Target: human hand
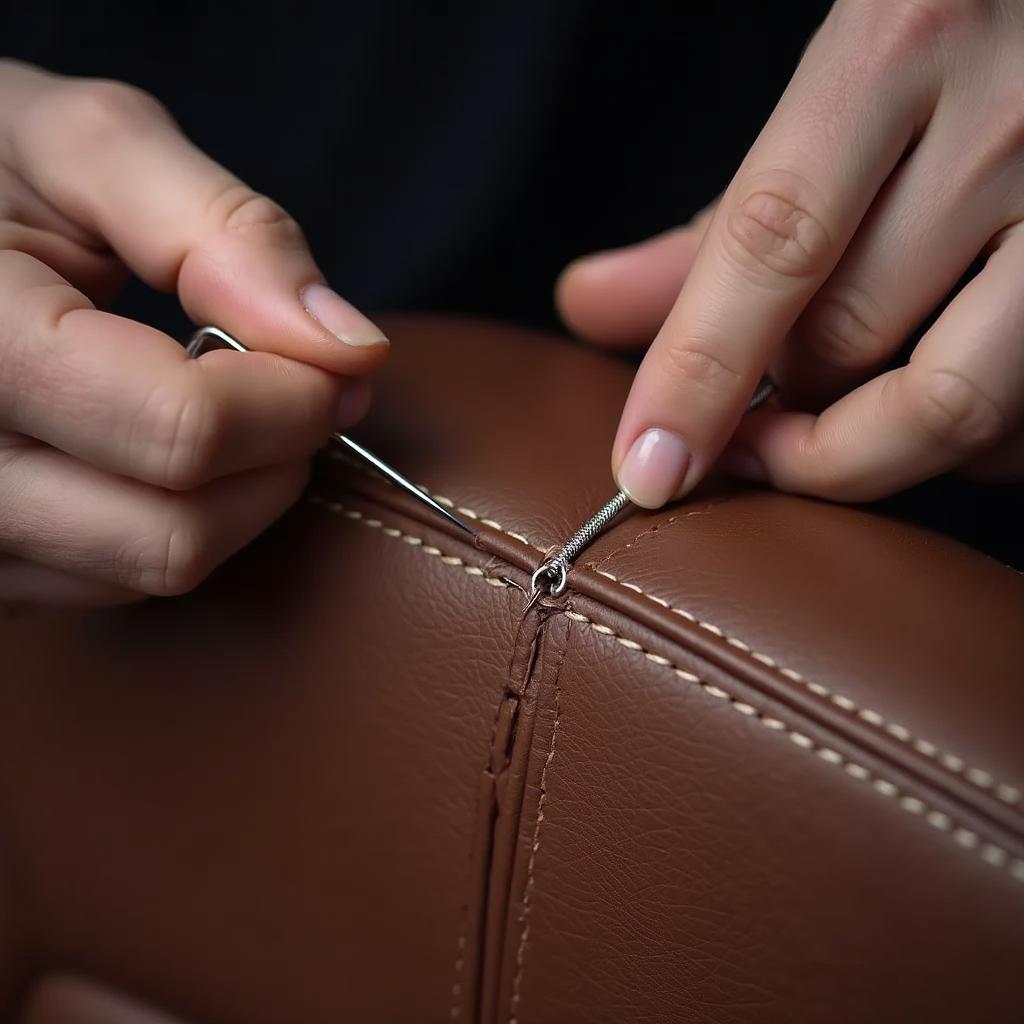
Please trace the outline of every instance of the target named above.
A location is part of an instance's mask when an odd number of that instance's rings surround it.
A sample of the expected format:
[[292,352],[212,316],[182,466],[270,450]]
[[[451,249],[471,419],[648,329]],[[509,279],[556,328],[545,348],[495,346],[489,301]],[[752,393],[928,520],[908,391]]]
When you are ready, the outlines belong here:
[[[366,411],[368,388],[359,378],[383,359],[389,346],[378,328],[325,286],[297,224],[275,203],[257,194],[188,143],[156,100],[124,84],[58,77],[16,62],[0,60],[0,602],[107,602],[186,591],[294,503],[306,479],[308,458],[331,430],[350,425]],[[193,321],[215,323],[257,351],[244,355],[217,350],[190,361],[179,343],[155,330],[96,309],[122,286],[129,269],[154,288],[176,292]]]
[[[727,469],[786,490],[851,501],[872,500],[959,466],[990,476],[1024,478],[1024,3],[1018,0],[839,0],[807,48],[789,87],[719,202],[688,226],[632,247],[575,261],[560,278],[557,295],[564,318],[581,334],[608,345],[624,344],[658,333],[637,374],[615,440],[612,461],[618,484],[639,504],[654,508],[696,486],[731,440],[722,462]],[[908,366],[880,372],[981,254],[988,260],[918,342]],[[743,417],[744,408],[766,369],[779,385],[787,410],[766,408]]]

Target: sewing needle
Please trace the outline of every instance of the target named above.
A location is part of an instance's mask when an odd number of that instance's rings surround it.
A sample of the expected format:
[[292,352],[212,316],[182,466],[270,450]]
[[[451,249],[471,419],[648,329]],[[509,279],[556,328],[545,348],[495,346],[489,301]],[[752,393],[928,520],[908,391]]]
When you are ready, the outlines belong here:
[[[396,470],[354,440],[339,432],[331,432],[329,439],[369,466],[395,486],[404,491],[451,523],[472,536],[474,531],[435,499]],[[196,358],[212,347],[228,347],[240,352],[250,351],[243,344],[219,328],[209,325],[200,328],[193,334],[185,350],[190,358]]]

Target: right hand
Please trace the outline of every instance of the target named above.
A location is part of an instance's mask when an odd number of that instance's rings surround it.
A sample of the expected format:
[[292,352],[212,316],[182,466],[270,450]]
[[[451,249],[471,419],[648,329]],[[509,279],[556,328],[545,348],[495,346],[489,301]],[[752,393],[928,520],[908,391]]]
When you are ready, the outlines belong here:
[[[126,84],[57,77],[17,62],[0,60],[0,603],[104,603],[185,592],[277,518],[302,492],[310,457],[332,429],[348,426],[366,411],[369,388],[358,379],[385,357],[389,344],[377,327],[325,286],[297,224],[276,204],[255,192],[189,144],[157,101]],[[216,324],[257,350],[246,355],[217,350],[190,361],[177,341],[151,328],[99,310],[123,284],[129,270],[157,289],[176,292],[192,320]]]

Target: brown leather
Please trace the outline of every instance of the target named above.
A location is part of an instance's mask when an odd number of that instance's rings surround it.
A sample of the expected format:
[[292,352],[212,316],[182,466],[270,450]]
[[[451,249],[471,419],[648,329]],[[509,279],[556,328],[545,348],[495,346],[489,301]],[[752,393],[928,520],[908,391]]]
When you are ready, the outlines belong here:
[[194,1022],[460,1021],[501,1022],[1004,1020],[1022,1017],[1019,969],[1024,948],[1024,577],[954,542],[861,510],[715,483],[684,504],[656,513],[628,512],[580,558],[565,596],[524,609],[530,571],[613,491],[606,454],[631,371],[616,361],[555,339],[483,323],[397,317],[388,324],[396,347],[361,439],[475,520],[476,544],[361,470],[326,459],[301,507],[192,595],[121,610],[28,617],[0,626],[6,668],[0,681],[0,942],[4,996],[10,1010],[45,970],[82,972]]

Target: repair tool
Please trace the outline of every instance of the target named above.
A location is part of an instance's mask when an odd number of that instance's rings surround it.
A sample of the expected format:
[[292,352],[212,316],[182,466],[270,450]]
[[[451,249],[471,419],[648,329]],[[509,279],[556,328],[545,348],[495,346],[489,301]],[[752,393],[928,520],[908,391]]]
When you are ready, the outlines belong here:
[[[578,556],[596,537],[600,535],[629,502],[628,495],[620,490],[580,527],[554,555],[548,557],[534,573],[531,579],[532,592],[535,597],[544,591],[550,596],[558,596],[565,589],[568,570]],[[748,406],[747,411],[753,410],[763,403],[774,391],[774,385],[770,379],[764,377]]]
[[[448,521],[472,536],[475,532],[450,511],[392,467],[352,439],[338,432],[331,432],[328,438],[367,465],[394,485],[412,496]],[[185,350],[190,358],[196,358],[212,348],[230,348],[240,352],[250,351],[244,345],[219,328],[209,325],[200,328],[193,334]]]

